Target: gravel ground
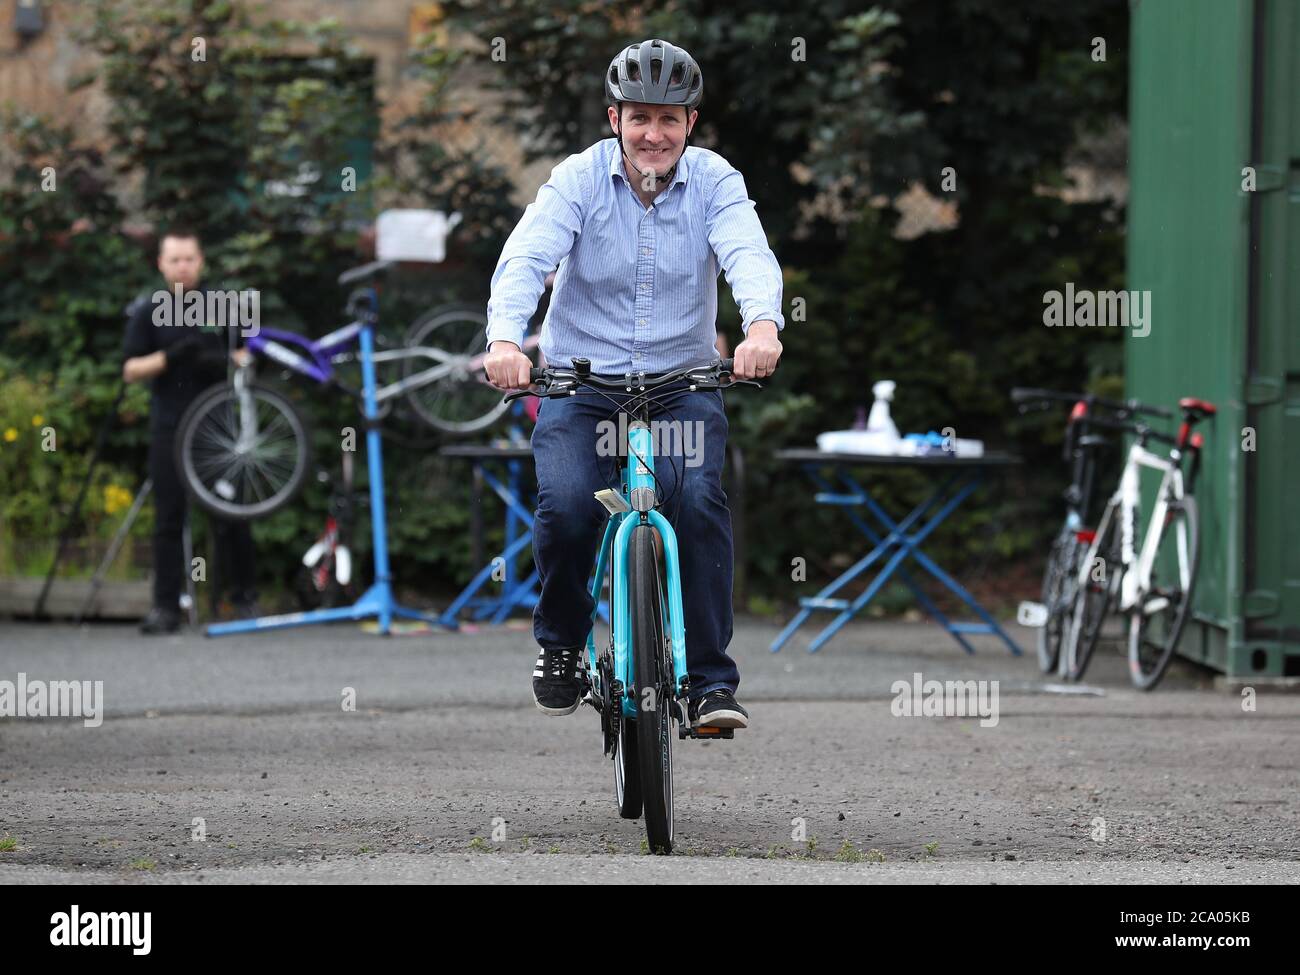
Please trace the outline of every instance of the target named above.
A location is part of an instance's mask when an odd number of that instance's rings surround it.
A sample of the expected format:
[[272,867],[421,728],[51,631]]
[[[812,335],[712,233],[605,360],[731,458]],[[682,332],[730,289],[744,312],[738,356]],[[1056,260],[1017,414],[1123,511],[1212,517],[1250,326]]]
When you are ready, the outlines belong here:
[[[1056,694],[1043,684],[1030,654],[1017,658],[985,637],[972,658],[928,623],[855,623],[814,656],[797,640],[776,656],[766,650],[778,627],[742,619],[733,646],[753,724],[729,742],[675,742],[677,849],[673,857],[642,856],[643,823],[619,819],[612,803],[612,765],[602,756],[595,712],[548,719],[533,708],[528,681],[536,651],[523,624],[381,639],[348,625],[209,640],[193,634],[147,639],[125,626],[0,625],[0,680],[104,680],[105,718],[98,728],[76,719],[0,718],[0,883],[477,882],[685,882],[714,878],[763,883],[1293,883],[1300,879],[1300,826],[1295,805],[1300,696],[1261,690],[1253,713],[1198,672],[1178,668],[1154,695],[1129,690],[1121,657],[1103,648],[1089,675],[1091,694]],[[894,716],[891,684],[919,672],[927,679],[998,680],[998,720]],[[1023,647],[1032,648],[1032,632],[1010,628]],[[355,689],[356,710],[342,708],[345,688]]]

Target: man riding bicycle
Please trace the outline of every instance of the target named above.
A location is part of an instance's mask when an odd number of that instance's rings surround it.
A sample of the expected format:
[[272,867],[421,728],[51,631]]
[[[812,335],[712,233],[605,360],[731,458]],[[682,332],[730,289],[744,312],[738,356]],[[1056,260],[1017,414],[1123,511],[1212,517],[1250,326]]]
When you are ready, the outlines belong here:
[[[558,267],[552,298],[542,329],[541,351],[552,365],[586,356],[592,372],[603,377],[663,373],[715,359],[718,266],[722,267],[741,312],[745,340],[735,347],[733,375],[739,380],[770,376],[782,353],[782,277],[740,173],[715,152],[687,145],[703,92],[701,69],[686,51],[657,38],[627,47],[612,60],[604,79],[612,137],[558,164],[507,241],[493,275],[488,310],[486,373],[492,384],[504,389],[527,389],[532,364],[520,347],[548,274]],[[585,683],[577,672],[594,607],[587,583],[607,514],[592,494],[617,483],[617,458],[601,457],[596,447],[619,399],[584,390],[573,396],[541,401],[532,440],[539,492],[532,543],[542,591],[534,613],[534,635],[541,649],[532,679],[536,706],[546,714],[567,715],[578,708]],[[654,404],[676,424],[692,425],[702,450],[685,464],[672,457],[660,477],[663,511],[680,539],[691,725],[746,728],[749,714],[734,700],[740,674],[726,650],[732,636],[732,529],[721,478],[728,426],[720,392],[690,389],[676,382]]]

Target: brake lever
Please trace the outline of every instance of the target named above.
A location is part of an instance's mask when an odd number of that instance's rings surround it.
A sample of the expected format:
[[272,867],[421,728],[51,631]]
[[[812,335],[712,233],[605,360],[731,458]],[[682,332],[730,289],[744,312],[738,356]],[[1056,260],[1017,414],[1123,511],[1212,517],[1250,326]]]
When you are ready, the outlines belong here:
[[540,389],[531,389],[517,390],[509,393],[504,397],[503,402],[508,403],[526,396],[535,396],[540,399],[571,392],[577,387],[578,383],[566,375],[554,375],[548,380],[535,380]]

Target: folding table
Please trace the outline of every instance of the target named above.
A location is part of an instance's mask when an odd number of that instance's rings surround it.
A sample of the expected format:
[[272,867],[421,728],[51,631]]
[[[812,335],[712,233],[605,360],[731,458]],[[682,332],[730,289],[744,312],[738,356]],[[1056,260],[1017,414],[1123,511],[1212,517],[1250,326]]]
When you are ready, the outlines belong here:
[[[1022,651],[991,615],[920,547],[927,537],[979,487],[988,472],[1019,465],[1020,458],[1004,453],[987,453],[980,457],[958,457],[948,454],[910,457],[824,452],[813,449],[791,449],[776,452],[776,459],[801,466],[817,487],[816,503],[844,507],[851,522],[874,547],[813,597],[800,599],[801,610],[775,639],[770,649],[776,653],[816,610],[834,611],[837,615],[813,640],[807,650],[814,653],[872,600],[896,571],[928,615],[945,628],[969,654],[975,652],[964,634],[995,634],[1015,656]],[[849,471],[853,468],[871,468],[873,474],[906,468],[937,476],[941,481],[932,493],[901,520],[895,521]],[[964,602],[981,622],[955,622],[948,619],[917,584],[903,564],[910,557]],[[846,585],[883,560],[883,567],[863,592],[851,599],[836,596]],[[857,510],[864,507],[879,526],[874,529]],[[838,486],[822,474],[831,469]],[[936,506],[938,510],[923,521]]]

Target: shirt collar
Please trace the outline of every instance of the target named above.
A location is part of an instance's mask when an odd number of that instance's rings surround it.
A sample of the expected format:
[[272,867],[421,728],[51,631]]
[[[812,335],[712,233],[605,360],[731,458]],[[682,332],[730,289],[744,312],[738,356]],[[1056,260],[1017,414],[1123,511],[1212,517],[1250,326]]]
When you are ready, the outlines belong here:
[[[620,147],[618,138],[616,136],[612,141],[613,145],[612,158],[610,169],[611,176],[617,176],[627,182],[627,176],[623,162],[623,154]],[[678,162],[670,188],[680,183],[686,183],[689,171],[688,156],[689,145],[687,146]]]

